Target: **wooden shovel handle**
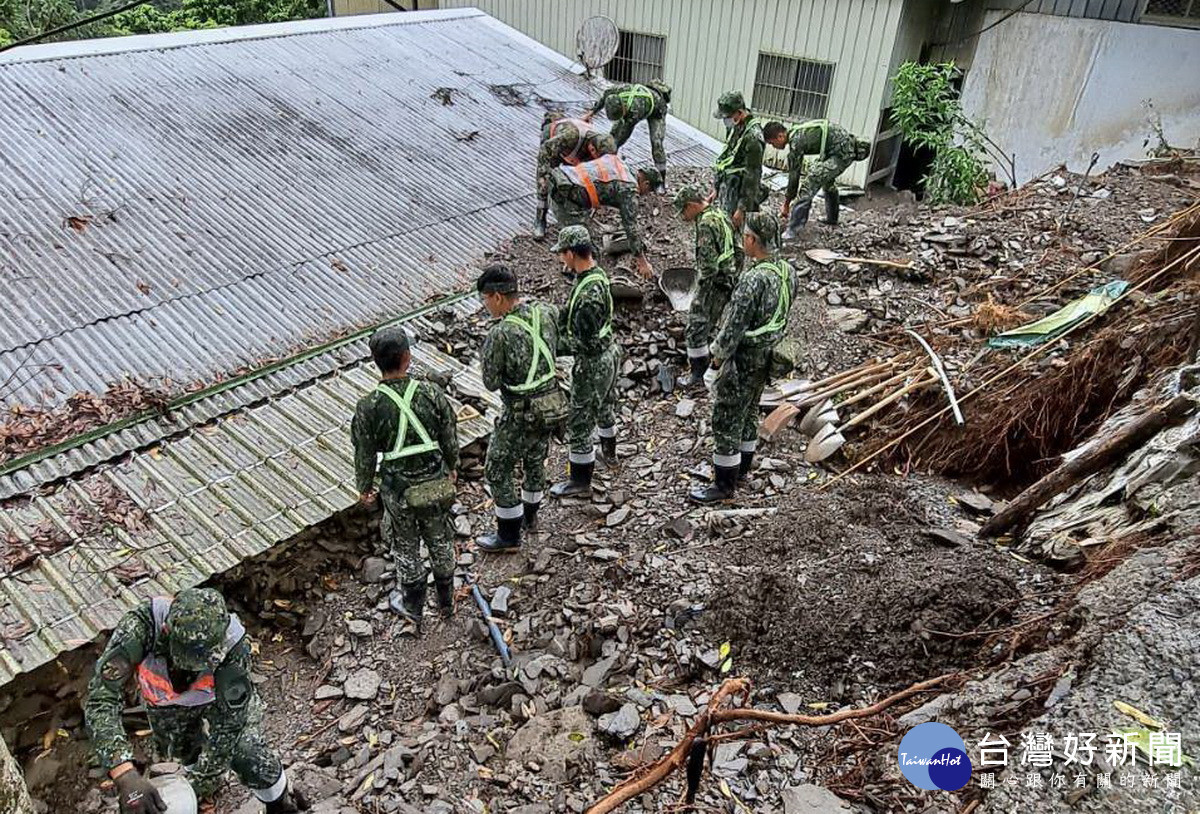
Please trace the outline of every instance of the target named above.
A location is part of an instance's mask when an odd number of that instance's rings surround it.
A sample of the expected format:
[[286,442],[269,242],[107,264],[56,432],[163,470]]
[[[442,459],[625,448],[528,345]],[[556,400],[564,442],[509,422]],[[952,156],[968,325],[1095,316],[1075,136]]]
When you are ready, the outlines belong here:
[[878,380],[887,378],[892,372],[890,368],[881,370],[868,374],[864,374],[856,378],[847,378],[836,384],[829,386],[818,392],[806,394],[801,398],[793,403],[800,407],[809,406],[820,402],[832,396],[847,390],[853,389]]
[[871,373],[886,369],[891,369],[895,363],[891,358],[877,363],[869,363],[834,374],[810,384],[811,389],[818,389],[843,380],[856,377],[861,374]]
[[934,383],[937,379],[936,373],[926,367],[925,375],[896,391],[865,410],[857,414],[851,418],[838,429],[843,433],[847,430],[879,412],[885,407],[897,401],[909,393],[924,386]]
[[902,262],[860,257],[842,256],[837,259],[842,262],[854,262],[864,264],[883,266],[900,269],[910,269],[914,266],[912,261]]
[[858,402],[879,391],[903,381],[909,377],[917,375],[920,371],[920,367],[915,367],[897,374],[889,379],[882,381],[868,389],[853,396],[838,404],[837,407],[845,407]]

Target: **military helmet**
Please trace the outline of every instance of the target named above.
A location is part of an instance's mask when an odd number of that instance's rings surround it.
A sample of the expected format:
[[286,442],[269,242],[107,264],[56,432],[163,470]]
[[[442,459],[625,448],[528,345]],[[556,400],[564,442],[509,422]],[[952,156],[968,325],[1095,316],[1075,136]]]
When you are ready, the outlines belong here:
[[166,618],[166,628],[170,661],[176,668],[197,672],[215,668],[223,656],[221,648],[230,619],[223,596],[213,589],[186,589],[176,594]]
[[671,86],[661,79],[652,79],[646,83],[647,87],[651,88],[660,94],[665,102],[670,102],[672,90]]
[[682,212],[687,204],[692,203],[703,203],[705,200],[705,196],[697,185],[693,184],[688,184],[679,189],[673,199],[673,204],[676,211]]
[[778,218],[766,212],[755,212],[746,217],[746,228],[755,235],[764,246],[770,249],[778,249],[780,245],[780,231]]
[[557,121],[566,117],[565,111],[558,109],[548,110],[544,113],[542,124],[541,135],[542,142],[550,139],[550,129],[552,124]]
[[570,225],[561,229],[555,243],[549,248],[554,252],[561,252],[572,249],[592,245],[591,237],[586,227],[579,225]]
[[745,99],[743,93],[738,90],[730,90],[721,94],[718,100],[717,110],[713,114],[714,118],[723,118],[731,116],[737,111],[746,109]]

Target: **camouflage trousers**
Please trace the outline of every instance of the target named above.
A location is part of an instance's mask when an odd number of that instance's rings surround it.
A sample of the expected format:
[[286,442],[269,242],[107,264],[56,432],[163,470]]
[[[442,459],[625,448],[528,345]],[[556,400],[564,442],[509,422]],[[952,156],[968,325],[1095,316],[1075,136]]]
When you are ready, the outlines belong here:
[[[741,204],[741,174],[718,178],[715,184],[717,195],[716,202],[719,207],[732,217]],[[754,196],[755,200],[745,208],[746,214],[759,211],[761,202],[766,197],[760,188],[759,194]]]
[[[488,447],[485,465],[485,479],[497,507],[510,508],[524,502],[535,504],[540,502],[546,481],[545,461],[548,453],[551,431],[543,426],[540,421],[522,410],[513,409],[506,405],[497,421]],[[521,495],[517,493],[515,482],[517,465],[522,466],[523,476]]]
[[269,789],[279,780],[283,771],[282,763],[267,743],[262,731],[263,706],[256,693],[252,698],[246,726],[230,735],[235,741],[231,746],[218,740],[220,736],[207,734],[206,707],[150,707],[148,711],[154,752],[162,760],[175,760],[191,768],[206,748],[232,755],[229,764],[204,771],[193,768],[190,777],[199,797],[211,796],[219,787],[226,770],[232,769],[244,785],[252,791]]
[[570,412],[568,420],[568,435],[570,454],[575,462],[586,463],[593,454],[593,432],[598,429],[602,436],[615,437],[616,374],[621,352],[617,344],[613,343],[607,349],[596,355],[575,354],[571,377],[570,400]]
[[550,207],[560,228],[571,225],[587,225],[594,211],[588,206],[584,206],[577,201],[571,190],[563,190],[552,188],[549,198]]
[[836,180],[853,162],[853,155],[831,154],[823,160],[815,162],[809,165],[808,170],[801,180],[798,195],[794,202],[798,204],[806,201],[811,202],[819,190],[836,190]]
[[735,466],[740,460],[740,452],[755,450],[760,411],[759,400],[770,376],[772,349],[767,347],[739,350],[734,358],[724,362],[714,388],[712,420],[714,443],[714,463],[721,466]]
[[[716,329],[721,316],[732,292],[732,285],[722,280],[709,282],[702,280],[697,287],[696,293],[689,309],[685,331],[686,346],[691,357],[694,351],[697,355],[708,355],[708,345]],[[703,350],[703,354],[698,353]]]
[[[652,156],[656,168],[662,170],[666,168],[666,154],[664,145],[666,132],[666,114],[645,119],[648,126]],[[612,124],[611,135],[618,149],[628,140],[640,120],[622,118]]]
[[381,535],[384,542],[390,549],[394,558],[397,578],[400,584],[425,584],[428,572],[421,554],[421,542],[426,544],[434,577],[453,576],[455,565],[452,525],[449,508],[414,511],[405,502],[402,489],[383,484],[380,489],[380,499],[382,503]]

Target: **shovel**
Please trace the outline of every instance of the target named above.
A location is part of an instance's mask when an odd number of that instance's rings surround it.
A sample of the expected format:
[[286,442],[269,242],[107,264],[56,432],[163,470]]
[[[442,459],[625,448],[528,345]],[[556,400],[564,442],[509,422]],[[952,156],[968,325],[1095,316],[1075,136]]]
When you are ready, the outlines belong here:
[[799,431],[804,435],[811,438],[815,437],[820,430],[826,426],[836,424],[839,418],[837,410],[832,401],[827,399],[810,408],[799,423]]
[[691,267],[673,267],[665,270],[661,275],[659,281],[660,288],[668,299],[673,309],[678,312],[688,312],[694,297],[694,287],[696,279],[695,269]]
[[833,250],[817,248],[808,250],[804,253],[808,258],[822,265],[827,266],[839,261],[882,266],[900,269],[910,269],[914,266],[911,261],[903,262],[848,256]]
[[820,462],[830,457],[846,443],[844,433],[877,413],[885,407],[899,400],[909,393],[933,382],[937,378],[926,375],[888,395],[870,407],[854,416],[838,428],[830,424],[821,428],[808,444],[805,453],[805,460],[810,463]]

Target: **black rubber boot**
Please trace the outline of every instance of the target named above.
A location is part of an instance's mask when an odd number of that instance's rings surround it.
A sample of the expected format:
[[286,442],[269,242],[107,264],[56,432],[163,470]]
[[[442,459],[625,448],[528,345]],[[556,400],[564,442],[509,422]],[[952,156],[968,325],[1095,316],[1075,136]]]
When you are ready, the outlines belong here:
[[616,440],[616,436],[608,437],[599,437],[600,452],[608,466],[613,466],[617,463]]
[[781,237],[785,240],[791,240],[796,238],[807,223],[812,205],[812,198],[801,198],[796,201],[791,210],[787,227]]
[[518,549],[520,545],[521,528],[524,518],[519,516],[514,518],[497,518],[497,529],[495,533],[482,536],[476,540],[476,544],[479,549],[486,552],[495,552],[512,551]]
[[435,577],[434,584],[439,608],[439,612],[443,619],[447,619],[453,616],[454,610],[453,587],[453,576],[446,577]]
[[419,583],[403,584],[400,589],[392,591],[389,599],[389,604],[392,610],[404,618],[414,623],[419,634],[421,627],[421,623],[428,585],[423,581]]
[[727,500],[733,497],[740,467],[716,467],[714,481],[710,486],[694,488],[688,496],[695,502],[704,504]]
[[289,786],[283,795],[277,800],[265,804],[265,814],[294,814],[310,810],[310,805],[307,799],[300,791]]
[[523,504],[524,513],[522,518],[523,524],[523,528],[529,531],[533,531],[537,529],[538,519],[538,511],[540,507],[540,503],[529,503],[527,502]]
[[740,480],[746,477],[750,471],[755,454],[753,451],[743,451],[742,450],[738,476]]
[[588,463],[570,463],[569,468],[569,479],[556,483],[551,487],[550,492],[554,497],[585,496],[590,495],[592,477],[595,465],[593,461]]
[[665,167],[658,167],[658,171],[661,178],[660,182],[656,185],[653,191],[657,194],[665,194],[666,190],[665,182],[667,175],[667,171]]
[[838,224],[840,209],[840,193],[836,188],[832,190],[826,190],[824,194],[826,218],[825,221],[828,226],[835,226]]
[[686,377],[680,377],[679,383],[681,387],[684,387],[696,392],[703,390],[704,386],[703,377],[709,365],[710,357],[707,355],[703,356],[688,356],[689,372]]

